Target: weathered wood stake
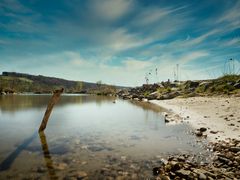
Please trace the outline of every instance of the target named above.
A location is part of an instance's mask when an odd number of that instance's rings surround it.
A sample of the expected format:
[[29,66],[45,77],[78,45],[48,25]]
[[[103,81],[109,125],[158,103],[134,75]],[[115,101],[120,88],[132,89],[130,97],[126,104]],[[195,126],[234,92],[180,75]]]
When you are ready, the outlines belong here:
[[49,102],[45,113],[40,127],[39,130],[39,132],[44,131],[47,125],[48,121],[49,118],[53,108],[55,104],[59,101],[61,93],[62,94],[64,90],[63,88],[59,90],[55,90],[52,97]]

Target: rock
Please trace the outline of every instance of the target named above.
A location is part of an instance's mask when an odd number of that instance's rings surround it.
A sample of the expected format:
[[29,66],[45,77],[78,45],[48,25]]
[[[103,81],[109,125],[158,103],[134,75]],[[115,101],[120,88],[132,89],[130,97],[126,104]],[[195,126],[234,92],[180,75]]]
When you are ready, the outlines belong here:
[[235,152],[233,153],[237,153],[240,152],[240,147],[230,147],[230,151]]
[[60,163],[56,165],[55,164],[55,169],[59,170],[63,170],[67,168],[67,164],[65,163]]
[[0,95],[6,95],[6,93],[4,92],[0,92]]
[[169,123],[170,121],[170,119],[169,121],[167,117],[164,118],[165,122],[165,123]]
[[210,133],[215,134],[219,133],[217,132],[219,131],[212,131],[211,129]]
[[204,134],[200,131],[196,131],[195,134],[197,137],[200,137]]
[[234,88],[239,89],[240,89],[240,83],[235,83],[233,86]]
[[136,178],[136,180],[139,179],[137,174],[135,173],[134,172],[131,176],[131,179],[135,180]]
[[192,171],[181,169],[177,171],[176,172],[176,173],[179,177],[184,178],[188,178],[190,176],[191,172]]
[[207,176],[205,174],[201,173],[200,173],[198,178],[201,180],[206,180],[207,178]]
[[76,176],[78,180],[80,180],[88,176],[88,174],[87,173],[83,171],[78,171],[80,172],[77,172]]
[[[181,169],[181,165],[178,163],[173,163],[172,166],[171,171],[175,172],[176,171]],[[171,161],[171,163],[172,163],[172,162]]]
[[152,170],[154,176],[155,176],[159,175],[161,171],[160,172],[160,167],[154,167]]
[[199,82],[195,81],[186,81],[184,85],[185,87],[185,89],[189,89],[193,88],[194,89],[198,87],[199,86]]
[[223,163],[227,164],[231,161],[229,159],[222,157],[218,156],[218,160]]
[[160,178],[162,180],[170,180],[170,177],[169,177],[165,175],[161,175]]
[[198,130],[200,130],[200,132],[204,132],[208,130],[206,129],[208,128],[202,127]]

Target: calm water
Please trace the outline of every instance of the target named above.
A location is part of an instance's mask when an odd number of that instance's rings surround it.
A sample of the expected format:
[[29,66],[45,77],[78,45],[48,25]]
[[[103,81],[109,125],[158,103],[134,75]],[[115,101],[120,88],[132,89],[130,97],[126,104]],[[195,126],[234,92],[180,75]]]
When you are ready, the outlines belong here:
[[69,179],[85,172],[90,179],[102,179],[108,176],[114,177],[121,176],[128,177],[126,179],[151,177],[151,169],[161,163],[161,158],[167,157],[168,154],[186,153],[198,155],[205,152],[202,144],[198,143],[195,138],[191,133],[191,129],[187,124],[165,125],[162,114],[163,110],[153,105],[144,103],[136,103],[118,99],[113,103],[115,99],[110,97],[105,97],[81,95],[63,95],[59,103],[55,106],[50,118],[45,134],[39,135],[36,131],[40,124],[48,102],[50,97],[49,95],[15,95],[13,96],[0,96],[0,179],[21,179],[25,178],[34,179],[58,178],[63,179]]

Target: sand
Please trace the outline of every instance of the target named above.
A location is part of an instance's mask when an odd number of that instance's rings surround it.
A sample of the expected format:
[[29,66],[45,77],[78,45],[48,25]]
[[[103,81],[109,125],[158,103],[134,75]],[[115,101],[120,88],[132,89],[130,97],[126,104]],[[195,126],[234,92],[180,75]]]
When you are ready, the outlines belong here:
[[180,119],[189,123],[193,128],[198,129],[202,127],[208,128],[204,134],[206,134],[209,141],[213,142],[217,142],[219,140],[226,140],[230,138],[240,139],[240,97],[192,97],[190,98],[177,98],[169,100],[154,100],[150,101],[150,102],[158,105],[181,117]]

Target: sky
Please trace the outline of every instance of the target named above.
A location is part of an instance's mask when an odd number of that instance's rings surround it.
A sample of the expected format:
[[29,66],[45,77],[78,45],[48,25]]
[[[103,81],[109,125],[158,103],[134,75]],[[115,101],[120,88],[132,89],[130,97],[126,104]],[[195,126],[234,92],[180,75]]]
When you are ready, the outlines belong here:
[[166,0],[0,0],[0,71],[10,71],[41,75],[51,76],[73,80],[80,80],[94,82],[101,81],[108,84],[130,86],[138,86],[146,82],[144,78],[148,77],[150,83],[176,79],[178,63],[178,80],[218,78],[226,72],[226,66],[230,66],[228,60],[232,58],[237,73],[240,63],[240,0]]

